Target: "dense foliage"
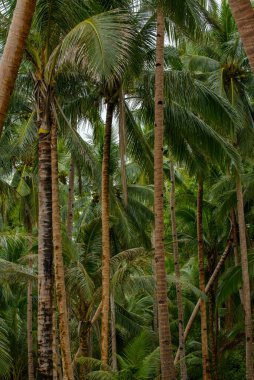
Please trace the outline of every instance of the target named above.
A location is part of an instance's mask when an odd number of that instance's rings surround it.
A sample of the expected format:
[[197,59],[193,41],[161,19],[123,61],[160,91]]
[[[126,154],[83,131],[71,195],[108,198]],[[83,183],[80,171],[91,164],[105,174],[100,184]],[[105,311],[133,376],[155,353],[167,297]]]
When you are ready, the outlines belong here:
[[[227,0],[110,1],[102,0],[37,0],[33,19],[0,140],[0,379],[109,379],[228,380],[251,379],[253,368],[252,340],[254,255],[254,173],[253,169],[254,117],[254,78]],[[161,227],[164,236],[168,323],[170,355],[174,360],[175,370],[168,375],[163,372],[163,353],[161,331],[159,281],[163,279],[158,272],[158,228],[153,226],[158,215],[154,197],[157,174],[154,165],[158,160],[155,121],[164,113],[163,166],[164,195],[163,202],[164,223]],[[3,0],[0,4],[0,49],[3,54],[15,7],[20,1]],[[161,83],[163,101],[158,100],[159,14],[165,24],[163,79]]]

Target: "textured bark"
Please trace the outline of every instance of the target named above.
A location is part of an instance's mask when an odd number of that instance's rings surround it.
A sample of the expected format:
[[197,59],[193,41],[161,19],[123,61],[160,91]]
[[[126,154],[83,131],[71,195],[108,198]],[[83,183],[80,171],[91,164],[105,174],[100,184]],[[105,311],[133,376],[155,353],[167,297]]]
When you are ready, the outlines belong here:
[[115,303],[113,294],[111,292],[110,298],[111,316],[111,341],[112,359],[112,369],[113,371],[117,371],[118,367],[117,366],[117,352],[116,333],[116,329],[115,310]]
[[233,15],[235,19],[238,30],[245,50],[251,67],[254,73],[254,46],[253,42],[254,30],[254,14],[252,6],[250,0],[229,0],[229,4]]
[[123,194],[124,205],[127,206],[128,202],[127,180],[125,156],[126,156],[126,123],[125,106],[125,102],[124,93],[122,89],[120,90],[119,103],[119,148],[120,152],[121,170],[121,178]]
[[[27,296],[27,339],[28,359],[28,380],[34,380],[34,372],[33,353],[33,337],[32,330],[33,332],[32,325],[33,310],[32,303],[32,281],[28,281]],[[31,269],[32,265],[32,264],[31,260],[29,260],[29,266]]]
[[71,162],[69,176],[69,186],[68,195],[67,214],[67,235],[70,240],[72,238],[73,224],[73,213],[74,193],[74,189],[75,171],[74,162],[72,158]]
[[101,358],[103,366],[108,364],[108,354],[109,332],[109,315],[110,293],[110,237],[109,214],[109,168],[110,154],[111,132],[114,108],[114,104],[109,101],[107,105],[107,111],[105,127],[104,140],[102,171],[102,192],[101,196],[102,210],[102,315],[101,338]]
[[55,285],[56,291],[56,296],[59,315],[59,328],[62,362],[64,378],[67,380],[74,380],[74,377],[72,368],[70,347],[69,330],[66,296],[63,258],[62,251],[61,223],[60,210],[59,190],[58,183],[58,165],[57,142],[57,127],[53,122],[51,133],[51,154],[52,176],[52,210],[53,232],[54,262]]
[[[235,266],[236,266],[240,265],[241,261],[238,250],[238,244],[239,246],[238,239],[237,223],[236,219],[235,212],[234,210],[231,210],[231,220],[233,235],[233,242],[234,256]],[[243,293],[242,286],[239,290],[239,295],[241,302],[241,303],[244,308],[243,301]]]
[[91,325],[92,325],[98,321],[96,320],[98,320],[102,310],[102,303],[101,301],[97,309],[96,310],[94,315],[91,320]]
[[[202,180],[199,180],[198,186],[197,209],[197,228],[198,250],[199,274],[199,287],[201,291],[205,293],[205,281],[204,258],[203,230],[202,212],[203,214],[203,185]],[[203,380],[211,380],[210,371],[209,357],[208,346],[207,323],[206,303],[205,300],[201,299],[200,301],[201,323],[201,331],[202,353],[202,360],[203,376]]]
[[176,218],[176,212],[175,189],[175,179],[174,166],[172,162],[170,162],[170,170],[171,184],[170,201],[171,217],[172,235],[173,243],[174,265],[176,278],[179,280],[176,284],[177,305],[178,311],[178,319],[179,339],[180,361],[180,366],[181,380],[187,380],[187,370],[185,356],[184,326],[183,300],[182,297],[182,287],[180,281],[180,261],[179,252],[177,231]]
[[53,380],[59,380],[58,368],[59,358],[58,342],[57,325],[57,320],[55,303],[54,301],[53,316],[52,320],[53,322]]
[[237,175],[236,180],[237,204],[238,217],[239,231],[240,242],[241,256],[241,260],[243,283],[243,299],[245,319],[245,336],[246,358],[246,380],[254,380],[253,361],[253,351],[252,346],[253,338],[252,327],[251,304],[250,282],[249,278],[248,263],[248,255],[247,248],[246,231],[244,209],[243,195],[242,190],[241,180],[239,175]]
[[[39,130],[39,168],[38,172],[39,178],[39,205],[38,228],[38,377],[39,380],[48,380],[53,379],[53,361],[52,344],[53,340],[52,331],[53,286],[53,256],[52,233],[52,197],[51,174],[51,152],[50,129],[43,119],[49,119],[45,108],[45,104],[39,93],[37,100],[38,116],[40,129]],[[38,83],[38,88],[41,86]]]
[[212,369],[211,373],[212,377],[213,380],[217,380],[218,377],[217,372],[217,366],[218,368],[217,361],[217,336],[214,330],[214,317],[215,301],[213,286],[212,286],[209,292],[208,299],[209,297],[209,335],[211,354],[211,359]]
[[15,83],[19,68],[21,63],[27,37],[29,33],[36,3],[36,0],[18,0],[14,12],[6,43],[4,49],[0,62],[0,137],[2,132],[4,122],[7,112],[10,99]]
[[[91,356],[90,343],[90,331],[91,333],[90,326],[91,328],[90,322],[82,321],[80,321],[79,326],[79,347],[74,359],[73,366],[75,368],[77,364],[79,358],[84,357],[89,357]],[[84,380],[87,378],[87,374],[89,371],[89,366],[85,364],[83,364],[78,366],[79,368],[79,380]]]
[[163,198],[163,146],[164,124],[164,16],[162,7],[158,4],[157,9],[157,28],[156,51],[155,86],[155,112],[154,135],[154,200],[155,222],[155,274],[158,308],[159,341],[160,347],[161,375],[162,380],[171,380],[176,379],[173,358],[169,320],[168,302],[167,295],[167,283],[165,263],[164,238],[164,221]]

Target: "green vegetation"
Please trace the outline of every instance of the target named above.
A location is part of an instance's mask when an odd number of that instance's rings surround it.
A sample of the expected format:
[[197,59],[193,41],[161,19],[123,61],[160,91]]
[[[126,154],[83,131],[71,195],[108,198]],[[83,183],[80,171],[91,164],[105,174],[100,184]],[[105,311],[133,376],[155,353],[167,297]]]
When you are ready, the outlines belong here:
[[0,380],[159,380],[253,380],[253,333],[254,225],[254,80],[248,36],[241,27],[242,10],[251,31],[252,10],[247,1],[244,10],[233,0],[142,0],[36,0],[1,0],[0,5],[0,374]]

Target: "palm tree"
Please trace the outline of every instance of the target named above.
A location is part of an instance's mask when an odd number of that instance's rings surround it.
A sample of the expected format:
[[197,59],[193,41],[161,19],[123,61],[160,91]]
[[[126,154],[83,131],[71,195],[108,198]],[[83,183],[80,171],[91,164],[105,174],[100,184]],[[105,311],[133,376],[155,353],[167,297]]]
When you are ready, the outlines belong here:
[[102,201],[101,199],[102,207],[102,320],[101,343],[101,356],[103,365],[107,365],[108,359],[108,348],[109,326],[110,288],[109,290],[110,275],[110,269],[109,265],[110,261],[110,237],[109,214],[109,168],[110,156],[111,134],[114,104],[110,99],[107,105],[107,111],[105,127],[103,150],[102,173]]
[[[203,231],[203,220],[202,216],[203,212],[203,182],[200,178],[198,184],[197,207],[197,228],[198,250],[199,276],[199,285],[200,289],[204,294],[205,290],[205,281],[204,258]],[[207,380],[211,380],[210,373],[209,355],[208,348],[208,338],[207,329],[208,331],[207,318],[206,304],[205,300],[201,299],[200,307],[201,317],[201,330],[202,352],[203,375],[203,379]]]
[[229,0],[229,4],[237,26],[240,35],[242,40],[243,45],[247,55],[252,71],[254,71],[254,52],[252,40],[253,39],[254,21],[254,17],[252,4],[250,0]]
[[[86,70],[97,79],[107,77],[112,80],[114,68],[119,75],[123,68],[122,58],[126,57],[128,44],[131,34],[125,15],[112,11],[83,21],[71,31],[69,26],[58,24],[59,34],[50,34],[50,30],[44,30],[46,36],[43,42],[44,48],[40,46],[39,51],[28,47],[30,58],[36,69],[35,78],[37,91],[36,96],[37,113],[39,122],[39,154],[43,155],[39,165],[39,237],[39,255],[43,261],[45,256],[41,247],[44,243],[43,238],[47,238],[52,232],[52,209],[51,170],[54,170],[55,181],[57,177],[57,170],[51,166],[50,135],[52,127],[59,119],[58,112],[66,124],[67,119],[61,106],[56,100],[54,90],[58,77],[60,67],[67,64],[77,68],[84,60],[88,63]],[[68,338],[66,334],[68,330],[67,323],[67,310],[64,306],[63,298],[65,293],[64,286],[64,273],[61,263],[61,247],[58,242],[61,234],[57,233],[58,239],[54,241],[55,253],[59,253],[55,258],[55,280],[59,281],[56,294],[58,307],[60,312],[59,316],[61,328],[60,335],[60,342],[63,355],[65,374],[71,377],[70,358],[70,349],[66,347]],[[39,272],[43,273],[45,269],[44,277],[48,279],[48,308],[44,307],[40,302],[42,298],[44,287],[39,284],[39,308],[38,319],[39,325],[43,324],[42,313],[52,309],[52,274],[50,270],[52,263],[52,238],[47,245],[48,263],[42,266],[39,259]],[[105,51],[100,49],[103,43],[112,45],[113,29],[121,40],[125,42],[125,51],[120,44],[114,44],[108,57],[104,55]],[[54,22],[51,18],[51,14],[38,11],[36,21],[38,29],[44,25],[45,20],[49,19],[49,28],[54,28]],[[46,344],[49,352],[44,358],[51,358],[52,334],[50,334],[50,344]],[[40,345],[46,333],[41,336],[41,329],[46,328],[45,324],[39,328],[38,341]],[[48,330],[52,331],[52,316],[48,315],[46,319],[50,321]],[[87,46],[83,52],[81,63],[79,53],[82,46]],[[94,43],[98,46],[98,55],[94,56]],[[92,26],[94,21],[101,28],[96,31]],[[57,18],[64,11],[61,7],[58,13],[53,15]],[[121,60],[116,57],[119,52],[123,52]],[[47,223],[48,229],[48,236],[43,229]],[[57,197],[57,188],[55,183],[55,191],[53,195]],[[62,38],[62,45],[58,46],[59,38]],[[49,54],[45,63],[45,51]],[[57,212],[57,207],[55,202],[53,211]],[[52,363],[50,359],[50,374],[52,371]],[[43,1],[38,7],[43,9]],[[123,32],[119,32],[121,22]],[[45,171],[47,166],[47,174],[45,177]],[[75,17],[84,17],[81,14]],[[83,12],[87,14],[86,7]],[[72,15],[69,20],[74,20]],[[41,61],[37,58],[41,55]],[[44,193],[40,190],[44,187]],[[72,54],[73,49],[77,50]],[[39,358],[41,352],[39,348]],[[68,9],[72,12],[73,8]]]
[[155,270],[156,286],[158,309],[158,324],[160,347],[161,369],[162,379],[175,380],[175,375],[169,320],[165,264],[164,241],[164,226],[163,203],[163,189],[164,185],[163,176],[163,147],[164,125],[164,15],[162,5],[157,5],[157,28],[156,51],[155,86],[155,110],[154,133],[154,202],[155,224],[155,231],[154,235],[155,241]]
[[57,301],[59,313],[59,319],[60,325],[59,327],[62,356],[64,377],[69,380],[74,380],[73,370],[72,369],[70,347],[68,318],[65,287],[64,278],[64,266],[62,252],[61,225],[59,194],[58,181],[58,166],[57,143],[57,128],[54,122],[51,129],[51,157],[52,179],[52,212],[53,234],[54,257],[55,277],[55,285]]
[[238,213],[239,233],[240,240],[241,258],[242,271],[243,285],[243,294],[245,321],[245,335],[246,357],[246,376],[247,380],[252,379],[254,375],[253,360],[253,346],[252,348],[253,340],[252,315],[251,308],[251,301],[250,282],[248,264],[248,253],[247,246],[246,229],[244,211],[244,204],[242,188],[241,180],[239,174],[237,174],[236,177],[237,209]]
[[174,258],[174,262],[176,278],[179,280],[176,285],[177,304],[178,312],[179,336],[180,363],[180,367],[181,375],[182,380],[187,380],[187,371],[185,357],[186,351],[185,351],[184,328],[183,298],[182,295],[182,287],[180,282],[180,262],[179,251],[177,230],[176,219],[176,212],[175,189],[175,180],[174,165],[171,159],[170,166],[171,189],[170,196],[171,223],[172,229],[173,248]]
[[0,62],[0,113],[0,136],[1,136],[5,118],[7,112],[10,99],[13,90],[25,47],[25,43],[29,33],[36,4],[36,0],[18,0],[16,5],[4,50]]

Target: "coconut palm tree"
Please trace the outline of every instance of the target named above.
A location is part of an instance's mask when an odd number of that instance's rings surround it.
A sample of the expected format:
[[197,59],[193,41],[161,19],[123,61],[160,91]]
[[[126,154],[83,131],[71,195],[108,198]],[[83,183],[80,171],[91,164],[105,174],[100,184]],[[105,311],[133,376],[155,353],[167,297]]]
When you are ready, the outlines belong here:
[[0,62],[0,76],[1,80],[0,85],[1,90],[0,93],[0,137],[1,135],[11,95],[13,91],[16,79],[23,55],[27,38],[29,33],[36,4],[36,0],[32,1],[26,0],[28,1],[17,1],[4,49]]
[[163,202],[163,190],[164,186],[163,171],[163,147],[164,125],[164,27],[164,14],[162,5],[157,5],[157,28],[156,51],[155,86],[155,101],[154,140],[154,202],[155,224],[154,236],[155,258],[156,293],[158,308],[158,320],[160,347],[161,371],[162,379],[175,380],[175,375],[169,320],[167,294],[164,243],[164,225]]
[[254,18],[252,5],[250,1],[248,0],[239,1],[235,0],[229,0],[229,4],[233,15],[235,19],[238,30],[242,40],[243,45],[247,55],[252,71],[254,70],[254,56],[252,40],[252,33],[254,26]]

